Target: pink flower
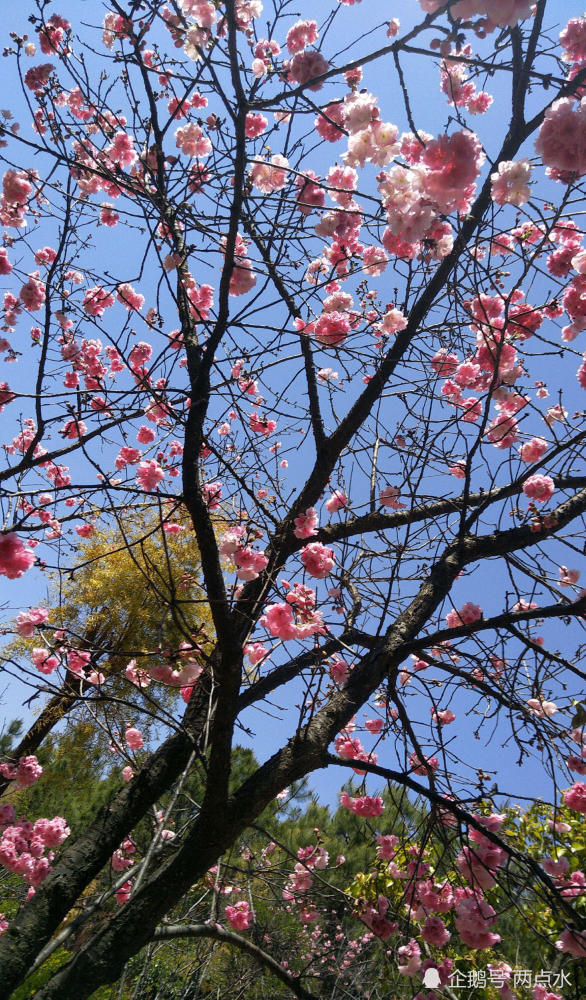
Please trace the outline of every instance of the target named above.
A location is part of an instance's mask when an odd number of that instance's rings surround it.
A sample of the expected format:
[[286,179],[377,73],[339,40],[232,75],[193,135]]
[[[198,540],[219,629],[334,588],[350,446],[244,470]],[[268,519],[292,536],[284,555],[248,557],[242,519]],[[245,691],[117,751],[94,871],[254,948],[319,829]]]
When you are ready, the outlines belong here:
[[399,841],[398,836],[390,834],[388,835],[383,835],[379,834],[376,836],[377,848],[377,853],[378,857],[384,860],[389,860],[393,858]]
[[365,723],[365,728],[373,735],[377,735],[382,731],[383,727],[383,720],[380,718],[376,718],[372,719],[367,719]]
[[349,669],[349,665],[346,660],[338,656],[329,666],[329,672],[331,678],[335,684],[340,685],[346,681]]
[[331,514],[346,507],[348,502],[348,498],[344,492],[337,490],[332,493],[330,498],[325,503],[326,508]]
[[15,533],[11,532],[6,534],[0,534],[0,574],[10,579],[19,579],[34,564],[35,560],[34,554]]
[[559,584],[562,586],[575,585],[578,581],[580,577],[580,571],[576,569],[569,569],[564,566],[559,566],[560,579]]
[[298,634],[297,627],[295,623],[293,611],[290,605],[285,603],[280,603],[267,606],[264,613],[259,622],[274,636],[284,640],[296,638]]
[[44,674],[50,674],[59,666],[59,662],[58,658],[50,653],[49,649],[42,647],[35,647],[32,651],[31,656],[32,662],[39,671]]
[[523,485],[523,493],[529,498],[540,503],[545,503],[552,497],[555,491],[555,485],[553,479],[548,476],[538,474],[528,478]]
[[108,292],[100,286],[95,286],[86,292],[82,304],[83,309],[90,315],[94,317],[101,317],[106,309],[114,305],[115,300],[113,294]]
[[[309,81],[326,73],[330,65],[318,51],[304,51],[296,54],[289,64],[288,78],[291,82],[299,84],[305,84]],[[323,85],[323,81],[312,84],[308,89],[314,91],[321,89]]]
[[142,457],[142,453],[139,449],[128,446],[123,446],[115,460],[115,465],[118,470],[123,469],[126,465],[138,463]]
[[126,728],[125,738],[128,745],[131,750],[140,750],[144,745],[143,735],[139,729],[132,727]]
[[137,433],[137,439],[139,443],[148,444],[153,442],[156,436],[155,430],[145,425],[140,427]]
[[381,505],[395,510],[399,509],[403,509],[407,506],[399,501],[398,498],[400,494],[400,488],[392,486],[386,486],[379,496],[379,502]]
[[558,708],[556,704],[552,702],[546,701],[540,698],[533,698],[526,701],[527,706],[532,714],[537,717],[542,718],[550,717],[558,711]]
[[422,936],[427,943],[436,947],[443,947],[449,942],[451,935],[447,929],[442,918],[436,915],[428,916],[422,928]]
[[314,326],[314,336],[317,341],[328,347],[339,347],[343,345],[347,339],[350,328],[350,319],[347,313],[333,311],[322,314],[316,322]]
[[8,764],[4,763],[0,764],[0,773],[9,780],[15,781],[15,788],[19,789],[32,786],[43,774],[43,769],[39,764],[37,758],[33,755],[21,757],[17,764]]
[[250,112],[246,115],[245,132],[246,137],[252,139],[257,137],[263,133],[268,126],[268,121],[262,114]]
[[193,121],[181,128],[177,129],[175,133],[176,145],[186,157],[199,159],[206,158],[212,152],[212,144],[209,138],[204,135],[202,127]]
[[249,418],[249,427],[253,432],[268,436],[276,430],[276,421],[269,419],[259,417],[257,411],[254,411]]
[[501,940],[500,936],[489,931],[488,928],[495,922],[497,915],[492,906],[473,889],[469,888],[464,890],[457,890],[458,900],[456,904],[456,914],[455,925],[463,943],[474,949],[490,948]]
[[317,22],[312,20],[299,20],[288,30],[286,38],[286,45],[289,52],[292,55],[302,51],[309,45],[315,44],[318,38]]
[[519,455],[522,461],[528,464],[538,462],[546,452],[548,448],[547,442],[541,438],[532,438],[530,441],[526,442],[519,447]]
[[456,715],[449,709],[441,710],[436,710],[432,708],[431,711],[433,720],[437,722],[440,725],[445,725],[450,724],[456,719]]
[[141,489],[146,492],[157,491],[160,482],[165,478],[165,472],[156,460],[153,459],[139,463],[137,473],[137,482]]
[[454,628],[463,625],[471,624],[476,621],[482,618],[483,613],[481,607],[470,602],[466,602],[459,611],[453,610],[446,615],[446,621],[449,628]]
[[38,311],[44,304],[46,295],[44,283],[38,277],[39,271],[29,275],[29,280],[21,287],[20,294],[20,299],[25,308],[30,311]]
[[248,658],[251,664],[255,666],[264,661],[269,655],[269,650],[262,642],[255,642],[244,647],[244,653]]
[[145,301],[144,297],[135,291],[131,284],[127,283],[123,283],[117,286],[117,293],[116,297],[119,302],[124,305],[127,310],[132,311],[138,311],[142,309]]
[[556,948],[561,951],[568,953],[575,957],[586,957],[586,932],[574,928],[567,929],[562,932],[560,939],[556,943]]
[[313,577],[319,579],[325,579],[331,572],[335,563],[335,558],[333,550],[318,542],[307,544],[301,551],[301,560],[308,573]]
[[439,766],[439,760],[434,756],[428,757],[423,754],[423,760],[414,750],[409,757],[409,762],[414,774],[425,776],[428,775],[429,771],[435,771]]
[[498,164],[498,172],[491,174],[492,190],[492,198],[498,205],[511,204],[518,207],[526,203],[532,194],[528,183],[532,169],[530,161],[525,158],[518,161],[504,161]]
[[268,162],[263,157],[256,158],[250,170],[250,177],[253,184],[262,194],[270,194],[280,190],[286,186],[288,178],[287,172],[289,167],[288,160],[283,156],[279,154],[274,154]]
[[340,797],[340,802],[343,807],[348,809],[358,815],[366,817],[375,817],[381,815],[385,808],[383,800],[381,796],[373,797],[369,796],[353,797],[349,796],[347,792],[343,791]]
[[27,612],[22,612],[17,616],[16,623],[16,630],[20,637],[27,638],[31,637],[38,626],[44,624],[48,619],[48,610],[40,607],[33,607]]
[[210,511],[216,510],[219,508],[222,495],[222,484],[219,482],[203,483],[202,490],[202,495],[204,502]]
[[250,911],[248,902],[244,901],[240,901],[233,906],[227,906],[225,911],[227,919],[234,930],[245,930],[250,926],[252,919],[252,915]]
[[130,881],[126,881],[122,887],[115,892],[115,897],[119,905],[123,905],[130,899],[132,888],[132,884]]
[[400,947],[397,952],[397,957],[399,961],[398,970],[401,975],[412,977],[416,975],[421,967],[421,954],[419,946],[415,939],[411,938],[408,944]]
[[317,530],[319,521],[317,512],[314,507],[311,507],[294,519],[295,528],[293,532],[296,538],[302,539],[310,537],[317,534]]
[[564,804],[574,811],[586,814],[586,784],[583,782],[575,782],[572,787],[564,791],[563,796]]
[[536,153],[540,154],[545,165],[567,173],[571,176],[582,176],[586,171],[586,102],[583,98],[577,107],[573,98],[561,98],[553,103],[547,110],[535,144]]
[[234,554],[234,561],[237,567],[237,575],[239,579],[247,581],[256,579],[268,564],[268,559],[263,552],[254,551],[250,547],[246,546],[237,550]]

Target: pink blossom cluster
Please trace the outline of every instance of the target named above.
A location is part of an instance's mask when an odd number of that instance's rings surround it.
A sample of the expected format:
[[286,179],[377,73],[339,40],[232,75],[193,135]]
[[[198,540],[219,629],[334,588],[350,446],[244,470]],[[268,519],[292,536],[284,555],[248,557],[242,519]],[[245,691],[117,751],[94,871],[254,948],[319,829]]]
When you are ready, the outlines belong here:
[[26,612],[20,612],[16,619],[16,630],[19,636],[23,638],[30,638],[34,633],[36,628],[46,623],[50,614],[47,609],[39,607],[32,607]]
[[[469,838],[473,846],[464,846],[456,858],[456,865],[463,877],[474,887],[479,887],[484,890],[493,888],[496,884],[494,876],[497,870],[503,866],[508,858],[505,850],[501,848],[473,827],[469,832]],[[504,815],[494,814],[489,817],[475,817],[493,833],[497,832],[505,819]]]
[[575,782],[570,788],[565,790],[563,794],[563,798],[564,804],[574,811],[579,813],[586,814],[586,783],[582,782]]
[[493,102],[492,96],[485,91],[478,92],[474,83],[468,79],[466,64],[464,60],[472,57],[472,50],[470,45],[466,45],[459,48],[457,54],[459,59],[450,58],[451,51],[445,54],[440,67],[441,88],[448,98],[449,103],[458,108],[464,108],[468,113],[473,115],[485,113]]
[[19,295],[20,299],[24,308],[31,312],[40,310],[44,304],[46,296],[46,291],[44,283],[40,280],[38,271],[28,275],[28,281],[22,285]]
[[518,448],[519,456],[522,461],[528,464],[532,464],[538,462],[546,452],[548,448],[547,442],[542,438],[534,438],[524,443]]
[[471,602],[467,602],[458,610],[452,610],[446,614],[446,622],[449,628],[455,628],[459,626],[471,624],[482,618],[483,612],[481,607]]
[[59,52],[66,53],[68,47],[64,45],[64,40],[71,27],[70,22],[58,14],[53,14],[38,30],[38,34],[41,50],[44,54],[49,55]]
[[536,152],[541,156],[543,162],[557,179],[568,181],[586,173],[586,97],[578,104],[571,98],[560,98],[547,109],[535,145]]
[[325,629],[321,613],[306,607],[302,609],[300,614],[296,615],[291,603],[282,603],[270,604],[266,606],[264,614],[259,621],[271,635],[282,640],[299,639],[304,639],[317,634],[323,634]]
[[103,43],[108,49],[112,50],[115,41],[129,36],[132,29],[132,23],[121,15],[109,11],[105,16],[103,22],[103,26],[102,39]]
[[256,157],[250,170],[250,178],[253,185],[263,194],[270,194],[283,189],[286,185],[288,180],[288,175],[287,173],[289,166],[288,160],[280,154],[274,154],[269,161],[262,157]]
[[108,292],[101,286],[94,286],[86,292],[82,304],[83,309],[90,315],[94,317],[99,318],[103,315],[106,309],[112,307],[115,301],[113,293]]
[[53,64],[42,64],[28,69],[25,74],[24,79],[25,86],[29,89],[36,95],[41,94],[43,90],[47,87],[52,72],[55,68]]
[[133,858],[128,856],[136,853],[136,846],[132,840],[127,837],[123,841],[119,848],[115,851],[111,858],[112,869],[117,872],[123,871],[135,864]]
[[330,514],[343,509],[347,506],[348,502],[347,494],[340,490],[335,490],[325,503],[325,506]]
[[586,957],[586,932],[578,930],[577,928],[566,928],[562,933],[559,940],[555,942],[557,949],[578,958],[582,958]]
[[531,194],[529,183],[532,167],[529,159],[525,158],[517,161],[500,161],[497,172],[491,174],[492,190],[492,199],[500,205],[510,204],[519,207],[529,201]]
[[176,130],[175,135],[176,145],[184,155],[190,158],[204,159],[212,152],[212,144],[210,140],[204,133],[200,125],[192,122]]
[[382,814],[384,810],[384,803],[381,796],[372,797],[367,795],[358,797],[352,797],[345,791],[341,793],[340,800],[341,805],[357,815],[365,817],[375,817]]
[[[477,17],[482,19],[482,29],[488,33],[498,27],[514,27],[518,22],[531,16],[533,6],[530,0],[457,0],[450,8],[450,14],[455,18],[469,20]],[[427,13],[434,13],[444,5],[442,0],[419,0],[422,9]]]
[[5,534],[0,534],[0,574],[12,579],[19,579],[35,563],[35,555],[13,531]]
[[[441,218],[456,211],[462,213],[468,210],[475,192],[475,182],[485,158],[480,142],[473,132],[461,131],[449,135],[445,134],[435,139],[430,137],[424,146],[409,142],[403,137],[401,150],[408,166],[398,164],[380,175],[379,190],[386,213],[390,235],[413,247],[413,254],[417,252],[421,240],[431,238],[442,240],[446,236],[439,256],[444,256],[451,248],[451,239],[442,227]],[[383,243],[389,252],[393,252],[393,243],[383,238]]]
[[31,660],[38,671],[46,675],[50,674],[59,667],[59,658],[55,655],[46,647],[34,647],[31,652]]
[[0,828],[4,827],[0,839],[0,865],[12,873],[21,875],[27,884],[34,887],[39,886],[50,871],[54,853],[51,849],[45,856],[46,848],[58,847],[69,835],[70,831],[64,818],[56,816],[51,820],[39,819],[34,823],[23,819],[15,819],[13,806],[7,805],[0,808]]
[[145,299],[141,294],[137,293],[130,283],[126,282],[117,285],[117,290],[116,299],[129,311],[140,311],[144,305]]
[[241,546],[236,549],[233,555],[233,560],[237,568],[236,574],[239,580],[250,581],[256,579],[266,568],[268,564],[268,560],[263,551],[258,551],[254,550],[249,546]]
[[247,247],[241,235],[237,232],[234,253],[234,268],[231,276],[229,290],[231,296],[238,296],[244,294],[251,290],[256,284],[256,276],[253,270],[252,263],[247,254]]
[[318,35],[317,22],[312,20],[298,20],[288,31],[286,38],[286,44],[288,52],[293,55],[303,51],[308,45],[314,45],[318,39]]
[[275,58],[281,53],[281,46],[274,40],[268,40],[262,37],[256,44],[253,50],[254,57],[252,63],[251,69],[255,77],[260,78],[270,70],[272,61]]
[[[198,648],[182,642],[175,655],[169,652],[168,656],[171,662],[163,663],[152,666],[148,669],[147,677],[175,688],[180,688],[183,696],[183,691],[187,689],[190,695],[195,684],[203,672],[203,665],[194,657],[201,652]],[[141,686],[146,686],[143,671],[138,671],[138,678]],[[127,667],[127,677],[129,676]]]
[[144,748],[144,739],[141,731],[135,727],[128,727],[125,732],[125,740],[129,748],[134,751]]
[[450,941],[451,935],[442,919],[439,915],[429,915],[426,919],[421,930],[422,938],[429,944],[435,947],[442,948]]
[[399,947],[397,951],[398,967],[399,974],[412,978],[419,972],[421,966],[421,951],[419,945],[415,939],[411,938],[408,944]]
[[566,342],[574,340],[578,334],[586,328],[586,274],[579,274],[575,275],[562,294],[562,305],[572,323],[562,329],[562,339]]
[[330,575],[335,564],[335,557],[332,549],[318,542],[312,542],[305,546],[301,551],[301,560],[307,572],[313,577],[319,579],[323,579]]
[[[376,764],[377,760],[377,754],[367,752],[357,737],[352,738],[346,729],[336,736],[334,740],[334,746],[337,754],[344,759]],[[355,773],[361,775],[365,773],[362,768],[354,768]]]
[[414,774],[425,776],[429,775],[430,772],[436,771],[439,766],[439,760],[434,756],[419,755],[415,750],[409,755],[409,764]]
[[295,186],[298,192],[297,197],[297,209],[305,216],[309,214],[317,207],[324,207],[326,194],[323,182],[319,184],[320,178],[314,171],[308,169],[302,174],[298,174],[295,178]]
[[0,222],[3,226],[21,228],[26,225],[25,215],[29,201],[33,193],[33,184],[30,182],[39,177],[36,171],[29,171],[10,169],[3,174],[2,189],[2,194],[0,202]]
[[329,670],[330,676],[333,682],[337,685],[342,685],[346,681],[350,667],[347,661],[343,658],[338,656],[330,663]]
[[537,474],[530,477],[523,483],[523,494],[533,501],[544,503],[551,499],[555,491],[555,485],[553,479],[545,475]]
[[43,768],[38,762],[37,757],[33,755],[21,756],[16,764],[0,763],[0,773],[7,779],[15,782],[15,789],[30,787],[40,778],[43,773]]
[[559,39],[564,52],[562,59],[566,62],[576,66],[582,66],[586,61],[586,22],[583,17],[576,17],[570,19],[560,34]]
[[165,471],[155,459],[151,459],[141,462],[138,466],[136,480],[140,489],[146,492],[153,492],[158,490],[160,484],[165,477]]
[[240,901],[232,906],[226,906],[225,911],[227,919],[233,930],[245,930],[250,927],[252,920],[252,915],[248,901]]
[[398,922],[387,919],[387,914],[389,907],[389,900],[383,895],[378,895],[376,903],[368,901],[361,907],[359,913],[360,919],[372,932],[377,937],[384,941],[388,940],[398,929]]
[[456,898],[455,913],[455,926],[463,943],[474,949],[491,948],[501,940],[499,935],[487,929],[494,924],[497,918],[496,911],[482,896],[478,890],[469,887],[467,888],[456,888],[454,892]]
[[296,53],[291,60],[284,63],[283,68],[287,73],[287,79],[294,84],[307,85],[309,90],[316,91],[322,88],[324,82],[320,81],[312,84],[308,83],[315,78],[319,77],[326,73],[330,65],[325,59],[320,52],[304,50]]
[[319,520],[316,508],[310,507],[305,512],[298,515],[294,520],[295,527],[293,532],[296,538],[303,539],[310,537],[317,534]]
[[391,485],[385,487],[379,496],[379,503],[383,506],[395,510],[404,509],[406,505],[399,500],[400,492],[400,488]]

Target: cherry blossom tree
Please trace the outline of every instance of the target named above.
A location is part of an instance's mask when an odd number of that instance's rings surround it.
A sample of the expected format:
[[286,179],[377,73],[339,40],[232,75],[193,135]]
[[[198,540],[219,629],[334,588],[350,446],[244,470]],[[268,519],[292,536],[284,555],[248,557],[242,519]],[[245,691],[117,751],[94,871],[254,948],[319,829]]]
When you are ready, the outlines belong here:
[[[586,595],[580,585],[586,491],[583,469],[586,360],[578,341],[586,326],[586,252],[581,221],[586,154],[586,19],[545,0],[413,0],[381,23],[380,5],[341,0],[329,9],[293,11],[289,2],[250,0],[109,0],[92,26],[76,3],[37,1],[26,24],[5,41],[6,109],[2,111],[2,353],[13,364],[0,392],[5,415],[0,569],[20,603],[13,628],[27,649],[4,665],[50,699],[67,692],[60,721],[73,709],[106,731],[121,764],[119,790],[76,837],[64,817],[19,816],[17,791],[43,778],[35,751],[54,723],[23,736],[23,751],[2,762],[0,865],[29,886],[25,903],[0,922],[0,997],[9,997],[30,970],[42,966],[74,915],[92,929],[36,994],[44,1000],[82,998],[121,977],[127,961],[164,935],[210,937],[248,949],[299,996],[311,996],[309,986],[251,940],[255,914],[243,898],[199,924],[169,924],[168,917],[290,784],[329,767],[334,782],[356,771],[364,784],[342,792],[341,805],[363,819],[374,863],[385,864],[383,881],[366,879],[355,917],[395,955],[398,972],[424,998],[426,962],[447,985],[447,949],[484,952],[499,964],[499,914],[531,885],[549,921],[540,928],[569,970],[585,955],[583,876],[563,838],[586,811],[583,644]],[[87,540],[101,530],[114,540],[95,560],[96,571],[132,561],[152,613],[148,641],[130,624],[97,635],[40,598],[44,572],[59,583],[84,565]],[[385,840],[383,783],[427,803],[427,831]],[[548,838],[536,854],[507,819],[507,803],[549,799]],[[299,858],[284,890],[307,916],[308,870],[324,860],[316,844]],[[234,750],[243,733],[258,740],[276,715],[257,767],[235,781]],[[425,855],[428,838],[449,829],[459,842],[451,865]],[[133,832],[155,811],[154,832],[137,862]],[[113,867],[117,910],[111,914],[97,880]],[[168,825],[194,780],[200,790],[177,828]],[[173,560],[187,550],[183,578]],[[505,976],[497,995],[515,996]]]

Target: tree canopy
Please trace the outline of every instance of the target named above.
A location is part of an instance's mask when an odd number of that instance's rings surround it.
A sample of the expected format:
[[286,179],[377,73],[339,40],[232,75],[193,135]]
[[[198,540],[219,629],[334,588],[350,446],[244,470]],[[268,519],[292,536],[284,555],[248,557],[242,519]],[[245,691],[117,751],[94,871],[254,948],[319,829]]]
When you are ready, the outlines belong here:
[[[2,680],[24,680],[37,713],[1,743],[0,862],[10,890],[0,920],[0,1000],[30,988],[40,1000],[82,1000],[97,991],[168,987],[153,974],[152,954],[185,955],[182,990],[198,994],[212,963],[243,998],[279,988],[306,999],[391,991],[427,1000],[463,989],[484,991],[482,1000],[580,1000],[581,960],[586,956],[581,825],[586,811],[585,591],[582,589],[585,498],[586,254],[582,217],[586,173],[586,20],[571,0],[410,0],[387,12],[380,5],[340,0],[317,9],[290,0],[33,0],[4,41],[5,106],[0,112],[2,352],[9,380],[0,383],[5,463],[0,471],[0,577],[10,586]],[[320,819],[318,804],[293,823],[277,817],[289,790],[327,770],[331,786],[344,785],[333,809]],[[241,972],[244,953],[272,979]],[[303,829],[315,809],[315,837]]]

